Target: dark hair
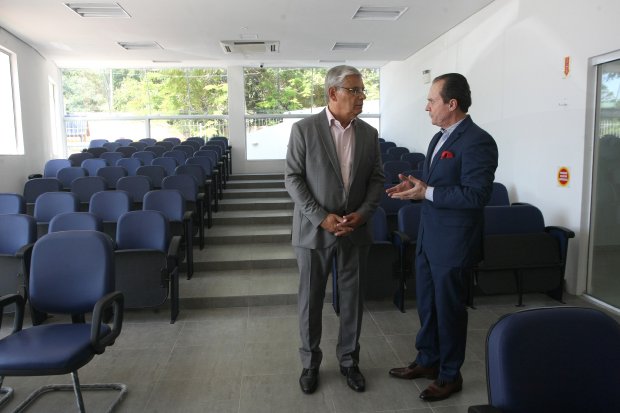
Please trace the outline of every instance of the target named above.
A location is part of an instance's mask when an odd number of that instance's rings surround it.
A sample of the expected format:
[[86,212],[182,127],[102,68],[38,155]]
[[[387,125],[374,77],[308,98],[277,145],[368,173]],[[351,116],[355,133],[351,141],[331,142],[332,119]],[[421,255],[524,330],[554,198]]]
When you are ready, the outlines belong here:
[[472,102],[470,88],[466,78],[462,75],[458,73],[448,73],[436,77],[433,81],[433,83],[442,80],[444,81],[443,87],[440,94],[445,104],[452,99],[456,100],[460,109],[466,114]]

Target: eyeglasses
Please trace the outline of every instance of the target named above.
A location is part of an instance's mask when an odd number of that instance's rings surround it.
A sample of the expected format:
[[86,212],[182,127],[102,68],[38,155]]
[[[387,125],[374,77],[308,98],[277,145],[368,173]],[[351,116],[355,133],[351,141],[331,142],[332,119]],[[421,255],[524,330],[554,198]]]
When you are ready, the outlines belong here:
[[364,88],[356,88],[358,87],[350,88],[339,86],[335,86],[338,88],[346,90],[352,94],[352,95],[357,96],[363,94],[365,95],[366,93],[366,89]]

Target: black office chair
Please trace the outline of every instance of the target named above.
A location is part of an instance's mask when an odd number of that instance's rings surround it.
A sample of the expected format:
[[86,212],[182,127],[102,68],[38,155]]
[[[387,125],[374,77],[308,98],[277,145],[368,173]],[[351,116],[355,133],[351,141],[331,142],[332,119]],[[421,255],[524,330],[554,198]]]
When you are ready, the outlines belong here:
[[469,406],[468,413],[549,413],[620,412],[620,393],[617,388],[620,380],[620,325],[612,318],[599,310],[589,308],[567,307],[548,307],[521,311],[504,316],[489,329],[486,345],[486,358],[488,405]]
[[[93,312],[91,323],[48,323],[23,329],[25,299],[19,294],[6,295],[0,298],[0,308],[15,303],[16,309],[12,332],[0,340],[0,381],[9,376],[39,376],[58,375],[71,373],[73,385],[46,385],[32,392],[14,411],[22,411],[43,393],[60,390],[74,391],[79,411],[84,413],[85,409],[81,390],[119,390],[118,398],[113,403],[110,411],[119,403],[127,391],[126,386],[118,383],[81,385],[78,378],[78,370],[113,343],[121,331],[123,319],[123,295],[114,289],[113,242],[106,234],[93,231],[64,231],[45,235],[34,245],[31,262],[29,298],[36,308],[48,313],[69,315]],[[8,387],[2,387],[0,406],[10,400],[14,391]],[[103,314],[111,314],[112,326],[104,322]],[[67,251],[79,251],[79,254],[68,254]]]

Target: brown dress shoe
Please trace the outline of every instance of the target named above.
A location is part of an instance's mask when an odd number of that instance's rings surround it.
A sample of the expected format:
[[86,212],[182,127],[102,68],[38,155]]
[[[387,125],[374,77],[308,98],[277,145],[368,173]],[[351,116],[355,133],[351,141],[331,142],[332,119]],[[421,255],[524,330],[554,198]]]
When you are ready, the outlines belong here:
[[459,374],[456,380],[451,382],[447,382],[443,380],[436,380],[432,383],[423,391],[421,393],[419,397],[425,401],[429,402],[442,400],[448,398],[454,393],[460,392],[462,390],[463,380],[461,375]]
[[414,379],[420,378],[435,379],[438,377],[439,370],[437,366],[426,367],[419,365],[414,362],[406,367],[394,368],[389,371],[389,375],[396,378],[409,380]]

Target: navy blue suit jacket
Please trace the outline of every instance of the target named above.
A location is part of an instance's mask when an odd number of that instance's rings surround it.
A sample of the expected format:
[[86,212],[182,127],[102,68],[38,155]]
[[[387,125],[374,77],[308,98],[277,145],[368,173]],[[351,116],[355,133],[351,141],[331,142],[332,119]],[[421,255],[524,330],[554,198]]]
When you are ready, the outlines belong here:
[[483,209],[490,199],[495,172],[498,162],[498,150],[494,139],[467,116],[450,135],[431,163],[431,157],[440,135],[435,135],[429,146],[423,169],[423,181],[434,188],[433,201],[424,200],[421,215],[421,220],[417,243],[418,253],[423,249],[430,263],[453,267],[470,267],[480,261],[482,253]]

